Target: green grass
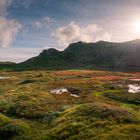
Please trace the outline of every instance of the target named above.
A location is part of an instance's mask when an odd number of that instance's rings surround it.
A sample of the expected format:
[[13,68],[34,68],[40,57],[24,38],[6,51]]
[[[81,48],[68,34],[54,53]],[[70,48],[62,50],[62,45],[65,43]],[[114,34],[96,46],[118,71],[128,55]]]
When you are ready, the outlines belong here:
[[[140,129],[139,128],[140,125],[137,124],[138,120],[130,113],[125,110],[115,106],[111,106],[109,105],[98,102],[96,103],[84,104],[65,111],[63,115],[55,120],[54,125],[54,126],[49,132],[49,138],[47,139],[67,139],[83,139],[81,140],[90,139],[110,139],[114,137],[115,138],[119,139],[118,136],[120,136],[120,139],[128,139],[126,138],[133,139],[137,134],[137,138],[140,138],[139,133]],[[129,131],[130,127],[133,127],[130,129],[134,129],[134,131],[132,132],[127,133]],[[126,134],[122,131],[121,130],[123,126],[125,130],[126,129]],[[119,133],[115,134],[115,131]]]
[[[4,75],[12,78],[5,80],[0,80],[0,140],[63,140],[64,139],[73,140],[136,140],[140,139],[140,105],[134,103],[135,99],[139,100],[139,96],[126,94],[127,90],[126,88],[128,83],[125,79],[129,79],[132,75],[136,77],[140,76],[139,74],[131,73],[124,73],[100,71],[71,70],[69,71],[38,71],[14,72],[0,71],[0,75]],[[50,92],[51,89],[61,87],[80,89],[80,97],[78,98],[73,97],[68,94],[56,95],[52,95]],[[108,79],[106,79],[107,75],[109,77],[114,76],[119,78],[116,81]],[[118,83],[124,85],[121,87],[118,86]],[[133,99],[133,102],[128,102]]]
[[0,139],[8,139],[12,138],[17,139],[21,137],[22,138],[26,137],[23,135],[28,135],[30,130],[30,128],[28,124],[20,120],[14,119],[10,119],[12,118],[7,117],[4,115],[0,114]]

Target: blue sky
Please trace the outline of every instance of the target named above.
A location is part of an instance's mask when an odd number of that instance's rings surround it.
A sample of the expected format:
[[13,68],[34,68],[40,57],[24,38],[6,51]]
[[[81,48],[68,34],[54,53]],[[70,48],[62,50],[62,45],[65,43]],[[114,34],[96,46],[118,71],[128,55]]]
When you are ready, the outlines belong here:
[[132,40],[140,37],[140,31],[138,27],[140,23],[140,0],[0,0],[0,61],[11,61],[20,62],[37,55],[44,49],[52,47],[62,50],[67,47],[69,43],[80,41],[89,42],[95,42],[99,40],[102,40],[118,42]]

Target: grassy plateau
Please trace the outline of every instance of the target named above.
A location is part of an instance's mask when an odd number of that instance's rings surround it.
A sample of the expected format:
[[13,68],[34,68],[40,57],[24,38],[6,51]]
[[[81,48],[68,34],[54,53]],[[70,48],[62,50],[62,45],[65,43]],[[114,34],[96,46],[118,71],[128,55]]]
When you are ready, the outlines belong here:
[[[83,70],[54,71],[23,71],[19,72],[11,71],[4,71],[0,71],[0,77],[9,77],[4,79],[0,79],[0,140],[140,140],[140,93],[128,93],[128,84],[140,84],[140,81],[133,81],[129,79],[136,79],[140,78],[140,72],[119,72]],[[79,97],[73,97],[68,93],[64,93],[59,95],[53,94],[50,91],[59,88],[74,89],[70,91],[78,92]]]

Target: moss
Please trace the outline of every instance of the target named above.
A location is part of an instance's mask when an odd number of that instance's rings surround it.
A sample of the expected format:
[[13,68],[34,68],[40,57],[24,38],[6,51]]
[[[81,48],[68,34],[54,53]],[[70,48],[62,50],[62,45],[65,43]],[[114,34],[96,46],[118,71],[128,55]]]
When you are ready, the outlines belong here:
[[10,139],[17,136],[23,135],[30,131],[30,128],[28,124],[22,121],[18,120],[11,119],[1,114],[0,115],[0,135],[2,139]]
[[139,105],[140,103],[140,93],[138,93],[132,94],[134,93],[120,92],[108,91],[103,94],[104,96],[109,98],[112,99],[123,102],[133,104]]
[[[136,77],[139,74],[131,74],[111,72],[101,71],[70,70],[72,71],[40,71],[12,72],[0,71],[0,75],[7,75],[15,78],[4,80],[0,80],[0,112],[4,114],[0,114],[0,132],[4,140],[6,139],[17,140],[60,140],[64,139],[73,140],[116,140],[114,139],[126,140],[139,139],[140,133],[139,135],[140,122],[139,105],[132,103],[128,103],[125,96],[126,88],[125,90],[125,83],[123,86],[122,88],[116,86],[117,82],[122,84],[126,82],[122,79],[129,79],[129,76],[132,75]],[[59,95],[53,95],[49,92],[51,88],[64,87],[72,88],[81,90],[80,97],[76,98],[72,97],[67,94]],[[116,75],[121,76],[121,80],[120,78],[119,81],[111,81],[106,79]],[[134,100],[136,99],[130,96],[129,99]],[[24,79],[32,81],[25,81]],[[24,82],[23,84],[18,84]],[[105,96],[108,94],[109,96]]]
[[[129,132],[129,129],[124,135],[123,131],[118,130],[122,127],[119,128],[120,125],[124,126],[129,124],[131,127],[131,125],[135,128],[136,126],[136,131],[138,132],[139,128],[138,130],[137,122],[139,125],[139,120],[137,120],[134,115],[128,112],[123,109],[116,106],[111,106],[108,104],[101,103],[97,102],[99,103],[93,103],[81,105],[79,105],[71,109],[66,110],[64,114],[56,119],[53,127],[49,132],[49,139],[69,139],[67,140],[76,139],[83,139],[81,140],[88,139],[108,139],[115,140],[112,138],[117,138],[117,136],[125,135],[121,138],[128,138],[128,134],[132,139],[132,136],[131,136],[133,132]],[[119,132],[119,134],[114,136],[110,133],[113,131]],[[106,136],[104,137],[100,136],[102,135]],[[108,134],[107,136],[105,135]]]

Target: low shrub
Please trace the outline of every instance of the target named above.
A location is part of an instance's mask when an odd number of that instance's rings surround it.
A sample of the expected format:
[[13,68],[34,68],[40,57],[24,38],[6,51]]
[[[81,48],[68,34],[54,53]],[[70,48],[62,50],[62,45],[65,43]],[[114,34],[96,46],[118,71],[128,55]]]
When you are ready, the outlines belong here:
[[28,80],[25,80],[20,83],[19,84],[19,85],[32,83],[36,82],[36,80],[26,79]]
[[117,93],[111,92],[107,92],[103,94],[104,96],[109,98],[112,99],[123,102],[133,104],[138,104],[136,105],[140,104],[140,93],[131,93],[117,92],[119,93],[115,92]]
[[7,117],[1,114],[0,115],[0,138],[3,140],[12,139],[14,137],[25,134],[25,133],[29,132],[30,126],[29,128],[28,124],[18,120],[14,120]]

